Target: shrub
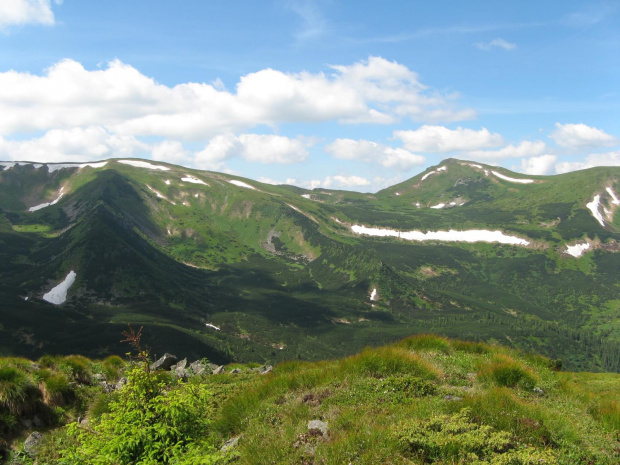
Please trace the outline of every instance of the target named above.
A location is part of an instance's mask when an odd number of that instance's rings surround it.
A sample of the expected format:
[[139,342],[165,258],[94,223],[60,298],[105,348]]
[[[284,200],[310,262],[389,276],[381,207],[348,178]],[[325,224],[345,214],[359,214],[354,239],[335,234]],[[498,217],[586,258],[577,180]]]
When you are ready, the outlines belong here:
[[407,421],[398,425],[395,432],[402,450],[423,462],[432,462],[460,464],[470,464],[468,463],[503,465],[547,464],[556,463],[555,454],[550,450],[530,448],[518,449],[518,444],[513,438],[511,434],[505,431],[497,431],[491,426],[475,423],[471,418],[471,410],[463,409],[452,416],[446,415],[435,416],[429,419]]

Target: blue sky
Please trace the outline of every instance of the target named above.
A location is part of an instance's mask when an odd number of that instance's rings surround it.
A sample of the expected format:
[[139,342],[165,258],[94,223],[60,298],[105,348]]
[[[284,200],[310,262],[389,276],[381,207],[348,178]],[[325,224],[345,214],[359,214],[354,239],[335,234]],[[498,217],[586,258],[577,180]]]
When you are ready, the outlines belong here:
[[594,166],[620,164],[620,2],[520,1],[345,2],[341,1],[141,1],[13,0],[0,3],[0,159],[52,162],[89,161],[113,157],[139,157],[229,173],[269,182],[287,182],[306,187],[324,187],[372,192],[410,177],[450,156],[494,164],[528,174],[553,174]]

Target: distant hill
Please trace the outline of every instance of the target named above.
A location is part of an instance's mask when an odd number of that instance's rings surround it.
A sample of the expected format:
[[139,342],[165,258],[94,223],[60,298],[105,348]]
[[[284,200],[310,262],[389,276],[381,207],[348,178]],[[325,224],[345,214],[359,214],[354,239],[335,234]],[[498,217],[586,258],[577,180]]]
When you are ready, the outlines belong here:
[[554,176],[527,176],[479,163],[449,159],[411,179],[374,194],[270,185],[234,176],[144,160],[111,160],[78,164],[0,163],[0,354],[38,356],[44,353],[79,353],[99,357],[119,351],[119,335],[128,323],[145,326],[154,352],[174,351],[221,362],[327,358],[352,353],[368,345],[378,345],[410,334],[430,331],[465,339],[489,341],[543,353],[573,369],[620,371],[620,294],[618,284],[620,265],[620,168],[603,167]]

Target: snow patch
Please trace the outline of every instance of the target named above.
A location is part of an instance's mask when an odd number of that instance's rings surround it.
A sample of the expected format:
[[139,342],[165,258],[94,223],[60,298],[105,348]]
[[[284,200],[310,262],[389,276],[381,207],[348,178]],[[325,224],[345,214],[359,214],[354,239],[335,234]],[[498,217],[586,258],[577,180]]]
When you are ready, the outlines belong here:
[[416,204],[415,204],[417,208],[421,208],[421,206],[420,202],[416,202]]
[[592,201],[592,202],[587,203],[586,206],[592,213],[592,214],[597,221],[604,227],[605,225],[603,218],[598,209],[600,202],[600,195],[595,195]]
[[396,192],[395,194],[396,196],[400,196],[400,193]]
[[567,254],[571,255],[576,258],[581,256],[584,252],[590,248],[590,243],[585,242],[587,243],[577,244],[576,244],[572,246],[567,246],[566,251]]
[[302,194],[301,196],[306,199],[310,199],[311,201],[311,195],[309,194]]
[[135,167],[151,169],[156,170],[168,171],[171,169],[169,168],[161,165],[157,165],[149,163],[144,161],[128,160],[117,160],[119,163],[133,166]]
[[199,194],[195,193],[197,194],[194,194],[194,197],[197,198],[199,197]]
[[458,231],[454,230],[444,231],[429,231],[425,233],[420,231],[398,231],[389,229],[377,228],[372,228],[360,225],[353,225],[351,228],[354,233],[372,236],[389,237],[394,237],[406,240],[415,241],[422,241],[433,240],[451,242],[486,242],[525,246],[529,245],[529,241],[515,236],[510,236],[505,234],[498,230],[494,231],[484,230],[472,230]]
[[164,181],[166,185],[170,185],[171,183],[171,181],[170,180],[166,180]]
[[370,296],[370,300],[373,301],[377,301],[378,299],[377,294],[377,290],[378,289],[374,288],[373,289]]
[[208,185],[208,184],[201,180],[197,178],[190,175],[185,175],[185,177],[181,178],[181,180],[187,182],[197,184],[201,184],[209,186]]
[[164,196],[158,191],[154,189],[150,186],[147,183],[146,187],[150,190],[155,193],[157,197],[163,199],[167,201],[173,205],[176,205],[176,203],[170,200],[166,197]]
[[208,323],[204,324],[208,327],[212,328],[218,331],[220,331],[220,328],[212,324]]
[[434,206],[432,206],[429,208],[436,209],[441,209],[445,207],[445,204],[443,203],[441,203]]
[[606,190],[608,193],[612,198],[612,203],[615,205],[620,205],[620,201],[615,194],[613,190],[609,187],[607,187]]
[[443,167],[440,167],[435,170],[431,171],[423,176],[421,179],[421,181],[423,181],[428,178],[431,174],[435,174],[438,173],[442,171],[447,171],[447,167],[445,166],[441,166]]
[[535,181],[531,179],[522,179],[512,178],[504,175],[495,171],[491,171],[495,176],[499,178],[510,182],[517,183],[525,184],[534,183]]
[[77,164],[79,163],[48,164],[47,165],[49,173],[62,169],[67,168],[76,168],[81,169],[85,167],[99,168],[103,167],[107,164],[107,160],[102,162],[85,163]]
[[62,282],[56,286],[47,293],[43,295],[43,300],[53,304],[57,305],[61,304],[65,302],[67,298],[67,292],[68,290],[74,282],[76,277],[76,273],[72,270],[71,270]]
[[300,210],[296,207],[292,205],[287,203],[287,207],[288,206],[294,210],[300,213],[302,213],[301,210]]
[[256,188],[244,182],[237,180],[228,180],[228,182],[239,187],[242,187],[254,190],[258,190]]
[[438,172],[443,171],[447,171],[447,167],[445,166],[444,166],[437,168],[436,172],[437,171]]
[[64,194],[63,193],[64,187],[62,187],[59,192],[59,196],[54,200],[52,202],[46,203],[41,204],[33,207],[30,207],[28,211],[33,212],[49,206],[54,205],[61,199]]

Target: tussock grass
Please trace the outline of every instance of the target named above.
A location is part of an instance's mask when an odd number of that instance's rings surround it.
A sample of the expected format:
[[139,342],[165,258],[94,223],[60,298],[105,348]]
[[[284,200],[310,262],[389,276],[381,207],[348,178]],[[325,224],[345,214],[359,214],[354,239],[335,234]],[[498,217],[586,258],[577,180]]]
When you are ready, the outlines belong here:
[[450,341],[445,337],[429,334],[413,335],[405,339],[396,344],[398,347],[402,347],[409,350],[418,351],[433,351],[442,352],[448,354],[453,351],[453,347]]

